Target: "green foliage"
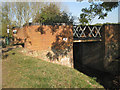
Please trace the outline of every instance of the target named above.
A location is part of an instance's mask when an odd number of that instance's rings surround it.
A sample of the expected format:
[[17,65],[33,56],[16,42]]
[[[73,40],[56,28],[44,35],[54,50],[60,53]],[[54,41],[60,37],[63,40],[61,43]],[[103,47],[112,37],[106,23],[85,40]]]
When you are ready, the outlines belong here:
[[98,16],[98,19],[105,19],[103,18],[107,17],[108,13],[109,12],[113,10],[114,8],[118,7],[118,2],[110,2],[96,3],[92,2],[89,8],[83,8],[82,11],[83,13],[80,14],[80,16],[79,20],[81,24],[88,24],[89,23],[90,24],[95,17]]
[[120,23],[111,23],[107,22],[105,23],[101,24],[103,23],[97,23],[93,25],[96,25],[101,26],[107,24],[112,24],[112,25],[116,24],[120,24]]
[[6,48],[6,43],[2,41],[2,48]]
[[98,26],[102,26],[104,24],[98,23],[94,24],[94,25]]
[[120,23],[113,23],[107,22],[103,24],[114,24],[112,25],[116,24],[120,24]]
[[32,21],[34,22],[47,24],[62,23],[67,23],[68,24],[73,23],[73,17],[71,17],[66,13],[63,11],[62,13],[56,4],[52,3],[50,3],[50,4],[46,6],[41,9],[41,13],[38,12],[36,15],[35,19]]
[[7,35],[7,25],[3,23],[2,26],[2,37],[6,37]]
[[12,4],[8,3],[3,3],[2,8],[2,14],[1,12],[2,16],[2,21],[1,19],[2,25],[2,31],[1,29],[2,33],[2,37],[7,37],[8,36],[7,31],[7,25],[9,25],[9,26],[10,32],[9,30],[10,34],[9,32],[9,37],[12,37],[12,29],[11,28],[17,24],[15,22],[13,23],[12,24],[11,17],[12,19],[10,11],[11,6],[10,5]]
[[[3,23],[2,24],[2,37],[7,37],[8,36],[7,31],[7,25],[9,24]],[[9,37],[12,37],[12,28],[11,30],[12,26],[13,26],[15,25],[11,25],[10,28],[9,33]]]
[[46,6],[41,9],[41,13],[39,14],[38,12],[34,21],[36,22],[43,23],[50,23],[50,21],[53,21],[54,23],[54,19],[60,12],[59,8],[54,4],[52,3],[49,4],[51,5]]
[[82,13],[80,16],[79,20],[82,25],[86,25],[84,24],[88,23],[88,19],[86,18],[87,14]]

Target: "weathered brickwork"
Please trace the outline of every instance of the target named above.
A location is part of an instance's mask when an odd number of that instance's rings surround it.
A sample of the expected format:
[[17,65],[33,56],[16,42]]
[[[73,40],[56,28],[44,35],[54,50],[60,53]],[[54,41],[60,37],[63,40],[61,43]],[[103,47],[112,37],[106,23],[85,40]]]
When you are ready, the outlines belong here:
[[15,42],[18,43],[24,43],[24,47],[30,50],[35,51],[37,51],[42,54],[40,56],[40,54],[36,56],[42,57],[40,58],[42,59],[49,59],[51,61],[57,61],[61,62],[61,65],[64,61],[64,65],[66,65],[72,67],[72,63],[71,65],[73,59],[72,50],[72,46],[73,46],[72,42],[73,38],[72,26],[66,25],[57,26],[59,25],[52,26],[50,25],[41,25],[43,26],[37,25],[32,25],[30,26],[26,26],[22,28],[18,29],[17,34],[12,35],[16,38]]

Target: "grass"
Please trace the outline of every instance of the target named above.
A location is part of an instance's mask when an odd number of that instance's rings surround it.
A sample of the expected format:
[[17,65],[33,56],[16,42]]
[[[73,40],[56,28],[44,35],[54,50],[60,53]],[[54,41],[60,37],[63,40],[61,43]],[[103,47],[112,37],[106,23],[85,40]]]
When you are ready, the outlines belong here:
[[91,78],[76,70],[65,66],[60,66],[62,65],[55,64],[48,62],[35,58],[29,56],[25,56],[21,53],[18,51],[22,50],[19,48],[18,49],[14,49],[8,52],[4,53],[2,63],[2,78],[3,76],[2,87],[5,88],[104,88],[100,84],[96,82],[94,78]]

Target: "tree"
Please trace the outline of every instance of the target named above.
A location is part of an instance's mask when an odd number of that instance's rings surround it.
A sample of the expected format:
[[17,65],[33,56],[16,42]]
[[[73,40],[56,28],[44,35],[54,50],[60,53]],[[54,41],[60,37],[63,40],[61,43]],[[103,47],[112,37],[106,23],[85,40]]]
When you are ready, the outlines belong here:
[[84,24],[88,23],[88,19],[86,18],[87,16],[87,14],[82,13],[80,16],[79,20],[82,25],[86,25]]
[[35,16],[38,11],[39,13],[42,6],[43,3],[38,2],[40,3],[36,2],[38,3],[26,2],[16,2],[14,3],[13,12],[15,12],[15,14],[14,18],[18,19],[17,20],[18,25],[21,26],[25,23],[28,23],[31,18],[33,19],[34,18],[34,14]]
[[[107,17],[108,13],[114,9],[114,8],[118,7],[119,3],[118,5],[118,2],[108,2],[96,3],[92,2],[92,4],[90,1],[91,4],[89,8],[83,8],[82,11],[83,13],[80,14],[80,16],[79,20],[81,24],[85,24],[89,23],[90,24],[95,17],[98,16],[98,19],[105,19],[103,18]],[[80,0],[82,1],[84,0]]]
[[72,16],[70,16],[65,12],[63,12],[65,11],[61,12],[59,7],[54,3],[50,3],[50,4],[46,6],[41,9],[41,13],[38,12],[36,15],[35,19],[32,21],[34,22],[47,24],[62,23],[67,23],[68,24],[73,23],[73,19],[74,20]]
[[40,12],[41,8],[44,4],[44,2],[4,2],[2,5],[2,10],[3,8],[2,12],[3,18],[6,20],[4,21],[8,21],[9,19],[10,23],[8,24],[14,23],[12,22],[16,22],[18,26],[22,26],[24,23],[28,23],[30,19],[33,19],[37,12]]
[[7,34],[7,25],[14,26],[21,26],[25,24],[25,23],[29,23],[30,19],[34,19],[36,14],[37,14],[38,11],[39,13],[42,7],[43,5],[44,7],[44,2],[3,2],[2,5],[2,11],[0,12],[2,16],[2,21],[1,19],[2,25],[2,36],[6,36]]
[[41,13],[38,12],[36,15],[36,19],[35,17],[34,22],[43,23],[48,24],[52,22],[53,24],[55,21],[55,17],[58,17],[60,15],[60,11],[59,7],[56,7],[58,6],[53,3],[48,4],[50,5],[45,6],[41,9]]
[[[119,47],[118,49],[119,45],[118,34],[119,30],[117,29],[120,27],[115,27],[112,25],[110,25],[109,25],[109,29],[105,31],[105,50],[106,54],[105,52],[104,64],[104,68],[109,72],[110,72],[115,75],[116,74],[117,76],[120,71],[118,70],[119,56]],[[90,7],[88,8],[83,8],[82,11],[83,13],[79,16],[83,16],[83,17],[79,19],[82,20],[84,18],[86,18],[87,22],[91,22],[97,15],[98,17],[98,19],[103,19],[108,16],[106,15],[115,8],[118,7],[119,4],[118,1],[116,2],[109,2],[95,3],[91,3]],[[110,24],[111,23],[107,23],[105,24]],[[111,26],[113,27],[111,28],[110,26]],[[117,30],[114,30],[115,29]]]
[[8,36],[7,35],[7,26],[10,22],[9,15],[10,8],[9,7],[9,3],[3,3],[2,11],[0,12],[2,16],[1,20],[2,24],[2,37]]

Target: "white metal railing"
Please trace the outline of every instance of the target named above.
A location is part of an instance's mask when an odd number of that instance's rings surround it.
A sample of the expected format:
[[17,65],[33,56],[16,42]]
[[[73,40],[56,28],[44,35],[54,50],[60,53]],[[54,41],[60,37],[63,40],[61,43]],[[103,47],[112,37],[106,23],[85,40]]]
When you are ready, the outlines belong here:
[[[100,31],[102,26],[89,26],[85,25],[87,26],[73,26],[73,36],[79,38],[84,38],[89,37],[89,38],[93,37],[94,38],[98,37],[101,38],[101,34]],[[87,33],[89,30],[89,33],[87,35],[85,32],[87,29]]]

